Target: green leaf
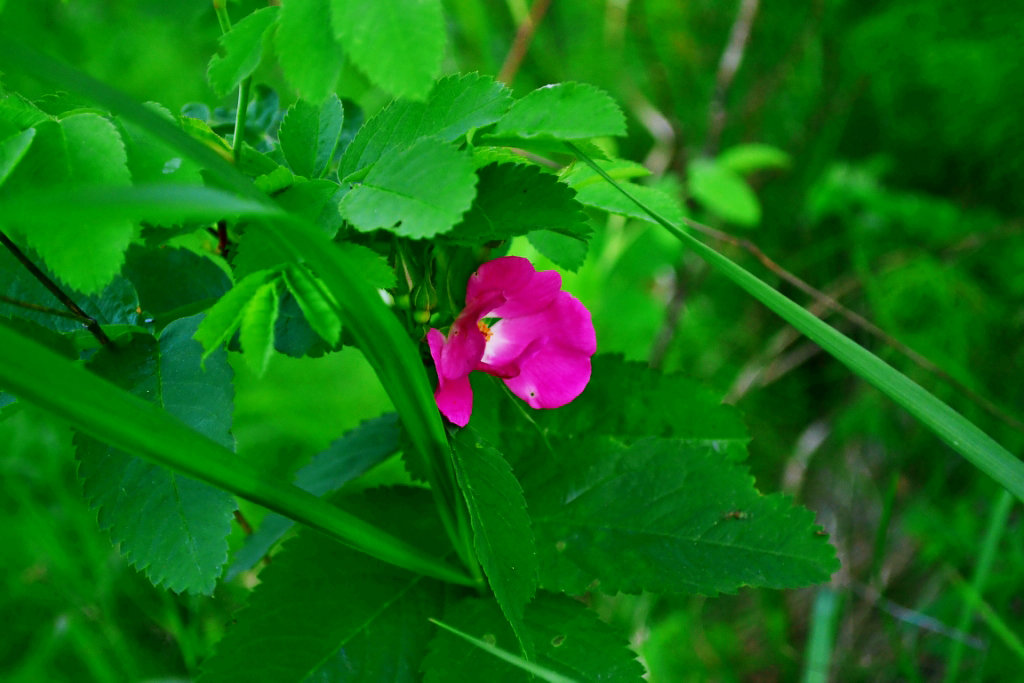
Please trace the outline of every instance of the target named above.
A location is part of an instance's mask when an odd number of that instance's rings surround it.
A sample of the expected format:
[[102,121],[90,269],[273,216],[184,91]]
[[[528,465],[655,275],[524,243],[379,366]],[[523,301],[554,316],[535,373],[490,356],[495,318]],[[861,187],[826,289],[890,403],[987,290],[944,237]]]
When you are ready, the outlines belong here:
[[343,60],[341,47],[336,40],[332,29],[329,0],[288,0],[282,4],[276,39],[276,50],[282,71],[291,86],[297,90],[301,98],[316,103],[323,102],[332,94],[341,71]]
[[325,296],[321,287],[316,285],[313,281],[313,276],[307,273],[304,269],[292,266],[286,269],[283,273],[286,285],[294,297],[304,316],[314,331],[330,346],[337,344],[341,335],[341,321],[337,313],[337,304],[328,300]]
[[0,355],[0,385],[22,400],[37,404],[86,434],[129,452],[229,491],[309,526],[372,556],[419,573],[463,585],[475,585],[465,575],[419,549],[350,514],[296,487],[268,477],[237,458],[227,449],[185,425],[162,409],[103,380],[40,344],[17,334],[0,317],[0,347],[7,352]]
[[540,452],[516,464],[533,518],[541,567],[541,585],[550,590],[579,594],[598,586],[603,592],[730,594],[743,587],[795,588],[826,581],[839,565],[825,535],[815,525],[812,513],[779,494],[765,496],[758,492],[744,467],[724,459],[712,447],[674,440],[642,439],[628,447],[607,437],[590,437],[555,443],[555,454]]
[[[79,473],[88,502],[99,511],[99,523],[126,557],[156,585],[163,585],[176,592],[211,594],[227,558],[227,538],[235,502],[231,494],[124,453],[81,435],[78,440]],[[223,351],[207,359],[205,371],[200,368],[200,346],[191,339],[199,317],[179,319],[164,329],[159,340],[137,335],[126,348],[100,350],[89,364],[92,370],[135,394],[148,399],[199,432],[228,448],[234,446],[230,431],[232,412],[232,373]]]
[[[127,253],[124,274],[134,285],[138,293],[138,301],[144,315],[149,318],[165,315],[177,310],[194,305],[205,309],[230,289],[231,283],[226,273],[211,260],[186,249],[133,245]],[[174,282],[176,286],[168,287],[169,282]]]
[[[57,230],[54,226],[88,217],[91,225],[127,225],[135,232],[134,222],[144,221],[156,224],[169,225],[191,221],[214,221],[231,217],[280,215],[283,211],[275,205],[267,205],[212,188],[167,184],[133,187],[71,187],[63,185],[43,190],[28,190],[15,196],[4,197],[0,193],[0,206],[11,221],[30,228],[32,234]],[[82,235],[88,235],[90,231],[81,230]]]
[[279,7],[271,6],[253,12],[234,25],[229,32],[220,37],[219,41],[225,55],[214,55],[210,61],[207,74],[212,87],[220,95],[225,95],[235,88],[257,68],[262,57],[265,34],[277,17]]
[[33,127],[0,141],[0,186],[25,155],[34,139],[36,132]]
[[[140,322],[136,310],[140,304],[135,289],[129,281],[122,277],[116,277],[102,292],[88,296],[76,296],[76,302],[80,308],[103,325],[134,325]],[[7,250],[0,248],[0,293],[15,301],[34,303],[56,311],[66,311],[64,305]],[[56,332],[71,335],[82,331],[82,323],[77,319],[0,303],[0,315],[29,320]],[[53,278],[44,266],[42,271]]]
[[244,308],[239,327],[239,336],[244,358],[257,377],[262,377],[274,349],[274,329],[278,313],[277,278],[261,285],[255,292]]
[[[323,99],[323,104],[318,106],[302,100],[289,107],[281,123],[279,137],[281,149],[290,167],[296,174],[313,179],[322,177],[328,167],[342,131],[344,115],[341,101],[334,95]],[[287,3],[285,7],[291,6],[295,3]]]
[[337,183],[327,180],[304,180],[298,177],[289,188],[278,194],[274,198],[277,203],[290,213],[304,218],[321,228],[325,235],[332,238],[336,235],[343,223],[337,207],[343,192]]
[[138,228],[130,220],[81,207],[72,220],[53,220],[47,217],[53,196],[74,187],[105,186],[114,187],[131,185],[125,147],[117,130],[109,120],[92,113],[80,113],[66,117],[58,123],[42,123],[37,127],[34,142],[23,159],[0,190],[0,202],[13,205],[2,212],[4,222],[21,228],[26,241],[58,277],[72,287],[86,293],[99,292],[120,270],[128,244],[138,234]]
[[[944,442],[1020,499],[1024,501],[1024,464],[972,423],[930,393],[876,356],[830,326],[729,259],[682,230],[633,196],[608,177],[607,181],[615,186],[657,222],[709,264],[757,299],[838,360],[904,408],[931,430]],[[598,166],[578,149],[569,147],[597,172]]]
[[[225,683],[231,681],[301,681],[316,670],[340,648],[355,667],[364,668],[370,680],[382,680],[371,673],[392,668],[414,671],[426,647],[424,620],[440,610],[441,585],[357,553],[321,535],[304,531],[282,549],[260,576],[260,584],[210,658],[203,663],[199,683]],[[444,542],[428,492],[419,489],[397,488],[371,491],[354,500],[340,499],[347,507],[374,519],[386,529],[408,538],[424,549],[435,550]],[[386,640],[388,634],[402,636],[400,641]],[[406,647],[396,651],[396,642],[404,642]]]
[[540,87],[514,103],[509,111],[496,125],[494,137],[544,138],[562,140],[577,140],[605,136],[620,136],[626,134],[625,119],[619,107],[609,95],[595,86],[579,83],[563,83]]
[[[295,474],[295,485],[319,497],[336,490],[349,481],[353,480],[397,451],[399,447],[398,438],[398,422],[396,413],[388,413],[383,416],[366,421],[335,441],[325,450],[314,456],[311,462]],[[268,513],[257,530],[246,538],[242,547],[236,552],[231,565],[226,573],[225,580],[230,580],[239,573],[252,568],[284,535],[294,524],[290,519],[274,513]]]
[[754,227],[761,221],[761,209],[759,201],[753,191],[740,175],[718,162],[707,159],[695,159],[688,165],[689,190],[693,197],[709,211],[720,218],[744,227]]
[[356,184],[343,198],[339,208],[343,216],[360,231],[387,229],[399,235],[414,238],[424,238],[448,231],[470,206],[474,197],[477,178],[468,155],[455,149],[449,144],[435,138],[424,138],[405,150],[393,149],[388,151],[373,165],[363,181]]
[[236,284],[210,308],[197,330],[195,337],[202,345],[204,359],[230,340],[235,331],[241,326],[249,304],[268,280],[276,275],[273,271],[264,270],[252,273]]
[[535,419],[540,427],[551,433],[568,434],[597,434],[613,436],[628,441],[647,436],[673,437],[695,445],[706,445],[732,459],[743,459],[746,455],[746,445],[750,439],[740,413],[734,406],[721,404],[721,398],[703,385],[681,375],[664,375],[648,368],[646,364],[626,361],[618,355],[598,355],[593,358],[591,381],[579,398],[558,410],[538,412]]
[[346,150],[339,169],[339,177],[343,179],[379,159],[388,149],[408,147],[421,137],[435,136],[445,141],[454,141],[471,130],[488,125],[498,120],[509,108],[512,98],[508,89],[490,77],[473,74],[449,76],[437,82],[424,103],[402,100],[395,101],[362,126]]
[[376,84],[395,95],[422,98],[428,93],[440,71],[446,40],[442,8],[439,0],[379,0],[369,3],[358,0],[331,0],[333,27],[349,59]]
[[583,240],[550,230],[536,230],[528,233],[527,238],[537,251],[550,260],[558,267],[575,272],[583,265],[588,251],[588,243]]
[[[116,121],[120,128],[126,147],[129,168],[135,184],[170,182],[198,186],[203,184],[203,179],[198,165],[193,161],[185,158],[178,152],[141,127],[129,121],[118,118]],[[172,125],[177,125],[177,121],[171,112],[161,105],[150,102],[143,105]]]
[[584,244],[591,232],[582,207],[574,198],[575,192],[555,176],[532,166],[513,164],[491,164],[480,169],[476,198],[461,222],[447,235],[450,239],[475,244],[506,239],[540,229],[558,232]]
[[[548,681],[600,681],[610,683],[641,683],[644,669],[629,649],[625,638],[600,620],[579,601],[542,592],[526,609],[526,622],[537,648],[537,663],[525,662],[515,657],[516,639],[495,603],[488,599],[472,598],[461,601],[445,611],[442,628],[448,627],[431,641],[429,653],[423,663],[424,683],[440,683],[450,681],[487,681],[491,683],[525,683],[531,680],[530,672]],[[476,648],[466,648],[466,636],[475,639]],[[462,632],[459,636],[451,632],[451,628]],[[481,643],[495,649],[482,648]]]
[[507,462],[497,450],[481,441],[471,429],[461,429],[453,437],[453,454],[457,480],[468,507],[477,557],[487,576],[494,596],[517,636],[522,650],[528,659],[533,659],[534,649],[523,622],[524,609],[536,593],[538,578],[538,564],[532,529],[520,486]]
[[[653,223],[655,221],[615,188],[607,184],[596,172],[582,164],[576,164],[565,177],[566,182],[577,191],[576,199],[582,204],[620,215]],[[684,215],[682,207],[678,200],[665,194],[656,188],[628,183],[629,191],[666,216],[677,222],[682,222]],[[646,168],[642,174],[632,163],[616,160],[598,163],[613,178],[628,178],[646,174]]]
[[766,169],[788,169],[791,165],[791,158],[787,153],[780,149],[770,145],[759,143],[749,143],[735,146],[721,152],[717,158],[717,164],[739,175],[744,175]]

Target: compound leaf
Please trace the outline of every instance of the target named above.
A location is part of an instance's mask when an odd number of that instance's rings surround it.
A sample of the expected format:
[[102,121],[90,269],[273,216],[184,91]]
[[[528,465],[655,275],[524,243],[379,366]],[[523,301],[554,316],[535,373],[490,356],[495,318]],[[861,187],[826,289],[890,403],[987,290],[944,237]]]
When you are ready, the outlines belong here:
[[217,350],[221,345],[226,343],[240,326],[245,316],[248,305],[267,281],[275,274],[270,270],[261,270],[249,274],[235,285],[210,308],[196,331],[195,337],[202,345],[204,359]]
[[274,350],[274,330],[278,312],[277,278],[261,285],[255,292],[245,307],[239,324],[239,338],[245,359],[257,377],[261,377]]

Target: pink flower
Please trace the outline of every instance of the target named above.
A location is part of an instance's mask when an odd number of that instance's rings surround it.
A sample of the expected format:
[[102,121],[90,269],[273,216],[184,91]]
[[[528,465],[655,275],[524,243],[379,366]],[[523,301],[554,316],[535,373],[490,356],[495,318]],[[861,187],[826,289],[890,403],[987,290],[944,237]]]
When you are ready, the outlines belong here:
[[[447,338],[438,329],[430,329],[426,337],[440,382],[434,397],[439,409],[452,423],[464,427],[469,421],[472,410],[472,392],[469,373],[476,369],[502,378],[511,391],[536,409],[550,409],[562,406],[576,398],[590,381],[591,357],[596,352],[596,338],[589,311],[571,294],[561,291],[561,276],[555,271],[536,271],[529,260],[508,255],[485,263],[468,280],[465,307],[452,325]],[[500,319],[488,326],[485,319]]]

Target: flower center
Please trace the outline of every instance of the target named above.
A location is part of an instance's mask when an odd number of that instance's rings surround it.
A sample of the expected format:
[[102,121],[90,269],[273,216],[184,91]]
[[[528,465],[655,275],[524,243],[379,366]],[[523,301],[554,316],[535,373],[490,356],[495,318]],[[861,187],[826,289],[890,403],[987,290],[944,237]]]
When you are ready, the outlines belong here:
[[492,332],[484,320],[480,319],[477,323],[477,326],[481,333],[484,335],[485,341],[489,341],[493,333]]

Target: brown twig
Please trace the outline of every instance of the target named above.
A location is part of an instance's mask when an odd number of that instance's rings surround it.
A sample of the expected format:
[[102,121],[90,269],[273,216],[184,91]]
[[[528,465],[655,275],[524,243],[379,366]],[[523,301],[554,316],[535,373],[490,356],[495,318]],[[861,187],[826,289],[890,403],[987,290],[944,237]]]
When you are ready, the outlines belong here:
[[244,533],[248,536],[253,534],[253,528],[241,511],[236,509],[233,514],[235,520],[239,525]]
[[990,414],[1014,429],[1024,433],[1024,423],[981,395],[922,355],[890,335],[876,325],[859,314],[845,307],[834,298],[817,289],[780,266],[751,241],[743,238],[738,238],[688,218],[683,218],[684,222],[693,229],[720,241],[742,248],[754,256],[770,271],[828,309],[839,314],[856,326],[875,337],[902,354],[923,369],[937,376],[959,391]]
[[498,75],[497,80],[509,85],[518,71],[522,61],[528,51],[537,27],[543,18],[551,4],[551,0],[535,0],[528,15],[518,28],[516,35]]
[[68,318],[80,321],[80,317],[72,312],[56,309],[35,303],[22,301],[0,294],[0,302],[10,305],[45,314]]
[[759,7],[759,0],[742,0],[739,10],[732,26],[728,42],[719,62],[714,93],[709,104],[708,123],[708,131],[703,153],[708,156],[714,156],[717,152],[720,138],[725,126],[726,115],[725,102],[732,82],[742,62],[753,22]]
[[59,300],[73,315],[71,316],[83,323],[92,335],[104,346],[110,345],[111,341],[97,321],[83,310],[48,276],[29,259],[16,244],[12,242],[6,234],[0,231],[0,241],[25,268]]

